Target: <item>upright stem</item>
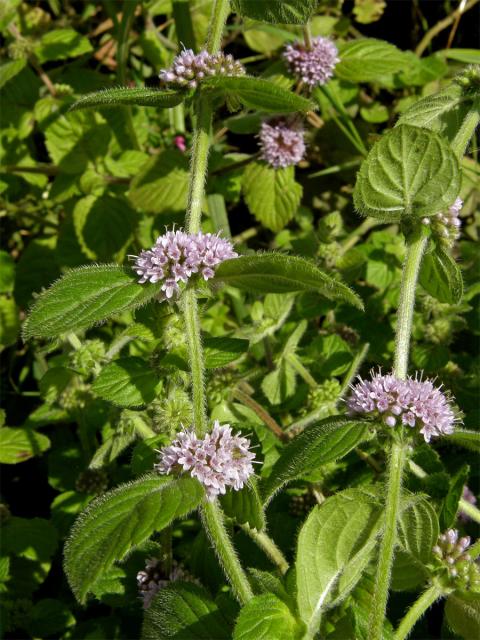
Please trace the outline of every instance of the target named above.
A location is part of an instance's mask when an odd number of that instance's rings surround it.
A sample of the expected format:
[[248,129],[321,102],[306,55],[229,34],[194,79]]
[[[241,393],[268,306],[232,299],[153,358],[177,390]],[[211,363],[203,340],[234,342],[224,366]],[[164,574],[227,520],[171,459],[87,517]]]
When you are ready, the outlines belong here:
[[196,121],[191,160],[191,175],[189,187],[187,210],[186,225],[188,233],[196,233],[200,231],[201,223],[202,204],[208,165],[208,157],[210,145],[210,135],[212,120],[212,108],[210,102],[200,92],[196,99],[195,110]]
[[438,599],[442,597],[443,593],[436,585],[432,585],[420,596],[410,608],[407,613],[401,621],[394,637],[395,640],[405,640],[411,632],[418,621],[433,604]]
[[246,534],[250,536],[255,543],[262,549],[269,558],[278,568],[283,576],[288,571],[289,565],[283,554],[272,539],[263,531],[258,531],[252,528],[247,524],[245,524],[240,526]]
[[247,578],[241,566],[230,538],[226,530],[224,522],[223,514],[217,502],[210,502],[206,501],[202,509],[202,521],[207,534],[212,543],[217,556],[224,570],[230,581],[234,593],[241,604],[244,605],[254,596]]
[[415,300],[415,293],[422,257],[427,243],[428,237],[422,228],[411,237],[407,238],[407,251],[403,271],[397,319],[396,340],[394,366],[394,373],[396,377],[402,379],[406,378],[408,369],[409,351]]
[[203,348],[201,338],[201,331],[196,292],[192,289],[188,289],[184,292],[182,304],[184,319],[190,362],[193,408],[194,422],[197,433],[201,436],[205,435],[207,428],[206,407]]
[[394,442],[391,449],[387,474],[387,492],[385,508],[385,526],[380,548],[375,585],[370,616],[370,631],[369,640],[382,640],[384,621],[389,589],[392,564],[396,539],[397,517],[400,500],[403,472],[406,456],[406,449],[403,443]]

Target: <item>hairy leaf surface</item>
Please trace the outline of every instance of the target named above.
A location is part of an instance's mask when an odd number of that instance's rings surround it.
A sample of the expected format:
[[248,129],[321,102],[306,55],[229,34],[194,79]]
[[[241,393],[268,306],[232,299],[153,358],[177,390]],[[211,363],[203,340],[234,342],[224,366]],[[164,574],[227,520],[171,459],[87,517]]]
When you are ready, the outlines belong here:
[[175,91],[163,91],[156,89],[137,87],[139,88],[117,87],[119,88],[106,89],[84,95],[72,105],[71,110],[107,108],[119,107],[127,105],[150,106],[160,108],[169,108],[181,103],[183,99],[183,93]]
[[256,596],[249,601],[242,609],[236,623],[233,636],[233,640],[279,640],[297,640],[301,637],[302,629],[289,609],[287,605],[274,594],[270,593]]

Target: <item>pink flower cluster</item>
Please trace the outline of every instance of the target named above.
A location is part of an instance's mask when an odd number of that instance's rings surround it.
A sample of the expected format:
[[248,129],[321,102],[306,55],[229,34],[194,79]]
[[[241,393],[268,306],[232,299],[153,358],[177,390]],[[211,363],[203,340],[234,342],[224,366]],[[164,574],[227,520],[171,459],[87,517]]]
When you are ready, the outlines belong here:
[[283,168],[296,164],[304,157],[305,151],[304,132],[302,127],[293,121],[289,122],[285,120],[275,120],[262,123],[260,133],[260,147],[263,159],[271,166],[275,168]]
[[161,80],[167,84],[194,89],[202,79],[212,76],[240,76],[245,75],[246,71],[242,64],[234,59],[230,54],[226,55],[221,52],[214,54],[210,54],[204,50],[196,54],[190,48],[183,51],[175,57],[170,68],[160,72],[159,76]]
[[448,212],[444,213],[439,213],[431,217],[427,217],[422,220],[423,224],[431,226],[433,233],[435,234],[449,246],[453,245],[454,241],[458,239],[460,234],[461,221],[459,215],[463,205],[463,200],[458,196],[454,203],[448,208]]
[[[466,574],[461,577],[478,578],[478,569],[475,571],[472,558],[467,552],[468,547],[470,546],[471,540],[469,536],[459,538],[459,532],[455,529],[450,529],[439,536],[437,543],[433,548],[433,552],[437,558],[444,566],[447,570],[450,577],[455,578],[462,574]],[[473,575],[470,574],[473,567]]]
[[214,267],[223,261],[237,256],[230,241],[210,233],[187,234],[181,230],[167,232],[163,235],[158,237],[155,246],[151,249],[142,251],[140,255],[136,257],[134,269],[140,277],[139,283],[164,281],[161,288],[165,296],[168,300],[180,292],[179,282],[187,283],[192,275],[200,274],[206,281],[214,276]]
[[339,62],[337,46],[329,39],[320,36],[312,39],[312,48],[308,50],[304,43],[298,41],[292,44],[286,46],[283,56],[291,72],[299,78],[304,83],[312,87],[325,84],[332,76],[335,65]]
[[160,462],[154,466],[159,473],[168,474],[172,472],[187,472],[193,477],[198,479],[205,487],[208,499],[212,500],[218,495],[226,493],[227,486],[239,491],[254,472],[252,462],[256,455],[249,450],[250,442],[247,438],[237,435],[233,435],[229,424],[221,425],[215,420],[213,430],[202,438],[198,438],[192,429],[179,432],[171,445],[160,450]]
[[360,382],[352,386],[352,393],[346,404],[351,414],[369,414],[382,419],[383,423],[390,427],[395,427],[398,423],[418,429],[428,443],[431,438],[453,433],[457,419],[446,395],[429,380],[414,379],[410,377],[405,380],[400,380],[391,375],[384,375],[372,373],[371,380],[364,381],[360,377]]

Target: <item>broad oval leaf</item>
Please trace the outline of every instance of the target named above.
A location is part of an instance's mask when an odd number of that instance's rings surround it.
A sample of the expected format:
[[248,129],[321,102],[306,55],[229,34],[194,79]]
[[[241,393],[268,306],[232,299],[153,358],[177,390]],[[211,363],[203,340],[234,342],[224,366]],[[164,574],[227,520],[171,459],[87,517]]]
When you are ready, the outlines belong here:
[[360,578],[364,569],[370,560],[376,545],[376,537],[381,525],[382,509],[372,496],[360,490],[350,489],[329,498],[320,506],[315,507],[307,519],[300,532],[297,548],[296,570],[297,578],[297,600],[300,616],[307,626],[312,636],[316,633],[321,615],[325,609],[342,601],[354,587]]
[[160,108],[174,107],[182,102],[184,94],[178,91],[163,91],[156,89],[137,87],[139,88],[117,87],[119,88],[106,89],[84,95],[71,106],[71,111],[94,108],[93,109],[118,107],[127,105],[150,106]]
[[202,87],[219,90],[230,97],[238,98],[246,107],[274,113],[306,112],[316,108],[312,102],[267,80],[245,76],[234,77],[224,76],[212,76],[202,80]]
[[328,299],[344,301],[363,310],[363,305],[359,296],[341,282],[323,272],[311,262],[302,258],[278,253],[266,253],[249,256],[243,256],[225,261],[218,266],[214,280],[256,293],[284,293],[296,291],[316,291]]
[[303,635],[303,626],[299,624],[286,604],[273,593],[254,596],[241,610],[234,629],[233,640],[299,640]]
[[457,158],[446,141],[437,134],[429,130],[407,125],[401,125],[386,133],[372,148],[358,173],[354,194],[354,202],[357,209],[362,215],[374,217],[387,222],[400,220],[404,216],[431,216],[451,206],[459,192],[461,175]]
[[268,502],[278,490],[288,483],[316,469],[323,464],[342,458],[367,437],[370,423],[345,416],[328,417],[313,426],[309,427],[286,446],[281,455],[274,465],[269,476],[265,481],[263,489],[264,498]]
[[122,485],[92,502],[76,521],[65,549],[65,560],[64,567],[71,587],[78,600],[83,603],[98,578],[116,562],[122,560],[131,549],[145,541],[156,531],[160,531],[167,526],[176,518],[181,518],[196,508],[204,496],[204,490],[198,481],[189,477],[174,478],[150,474],[136,481]]
[[154,371],[150,367],[147,361],[139,357],[133,356],[118,359],[104,366],[92,385],[92,389],[99,397],[121,407],[139,407],[151,403],[155,396],[155,392],[158,381]]
[[295,171],[293,166],[275,169],[263,162],[251,162],[245,170],[242,181],[242,191],[247,205],[250,211],[263,226],[275,232],[281,231],[293,218],[299,207],[303,191],[302,187],[295,179]]
[[335,68],[335,75],[342,80],[353,82],[381,82],[382,76],[389,76],[408,68],[409,61],[404,52],[388,42],[372,38],[365,38],[351,41],[340,46],[339,53],[340,61]]
[[445,614],[449,627],[464,640],[472,640],[478,637],[480,626],[480,593],[463,591],[456,591],[449,595],[446,601],[445,608]]
[[32,307],[23,328],[23,339],[36,338],[53,338],[64,332],[87,328],[106,319],[115,314],[144,305],[160,292],[161,284],[138,284],[133,270],[115,265],[102,265],[81,267],[68,272],[48,289],[39,295]]
[[305,24],[316,10],[319,3],[318,0],[260,0],[233,0],[232,7],[234,11],[245,17],[264,22],[276,24]]
[[431,296],[444,303],[454,304],[458,304],[461,300],[463,293],[463,278],[459,267],[452,256],[437,246],[431,253],[427,253],[423,259],[420,272],[419,281],[422,286]]
[[439,534],[439,522],[436,512],[423,496],[414,496],[408,499],[406,508],[403,509],[399,518],[397,533],[399,547],[395,556],[392,572],[392,589],[402,591],[400,590],[412,589],[423,583],[428,577],[429,573],[425,566],[432,557],[432,550],[437,541]]
[[175,582],[157,592],[144,616],[141,640],[165,640],[173,638],[188,640],[229,640],[232,636],[231,624],[220,607],[214,602],[204,588],[190,583]]
[[233,338],[225,336],[219,337],[213,337],[211,336],[204,339],[204,346],[205,368],[212,369],[222,367],[236,360],[248,351],[249,344],[248,340]]
[[0,430],[0,463],[5,464],[16,464],[28,460],[33,457],[42,453],[50,448],[50,441],[48,437],[33,430],[28,428],[18,428],[2,427]]
[[226,515],[235,519],[239,524],[243,524],[247,523],[251,528],[261,531],[265,528],[265,517],[262,502],[255,479],[253,477],[240,491],[228,491],[225,495],[220,498],[222,508]]

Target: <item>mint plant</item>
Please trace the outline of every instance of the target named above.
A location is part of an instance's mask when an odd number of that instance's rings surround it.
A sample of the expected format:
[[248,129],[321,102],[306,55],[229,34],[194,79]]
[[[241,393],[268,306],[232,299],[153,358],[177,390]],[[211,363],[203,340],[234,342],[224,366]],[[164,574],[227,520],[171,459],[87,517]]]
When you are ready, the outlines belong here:
[[[34,39],[51,12],[21,4],[0,19],[8,34],[11,60],[0,68],[6,91],[6,219],[18,216],[23,224],[2,257],[2,344],[14,344],[22,308],[22,348],[31,360],[17,374],[17,392],[37,403],[17,427],[0,426],[1,461],[7,465],[47,460],[44,470],[56,494],[46,517],[33,517],[13,504],[3,505],[0,573],[7,630],[36,637],[308,639],[437,637],[426,626],[432,606],[444,610],[442,637],[475,638],[480,629],[479,512],[474,491],[480,439],[475,421],[475,363],[463,341],[472,339],[478,288],[475,278],[475,221],[476,131],[480,118],[479,70],[474,66],[450,70],[445,60],[475,57],[463,48],[424,59],[382,40],[353,36],[342,25],[342,12],[312,1],[215,0],[204,7],[174,1],[171,9],[151,3],[123,3],[121,16],[106,2],[107,28],[113,28],[116,60],[107,62],[116,75],[116,86],[104,86],[89,68],[51,69],[52,81],[41,65],[89,54],[90,39],[66,27]],[[35,601],[37,587],[48,588],[52,565],[67,578],[62,593]],[[360,25],[382,18],[383,4],[354,3]],[[40,163],[26,142],[35,125],[53,164]],[[35,203],[20,191],[21,180],[44,194]],[[155,86],[144,86],[144,57]],[[246,205],[251,226],[238,226]],[[29,95],[32,73],[40,96]],[[242,45],[228,49],[241,32]],[[245,43],[256,55],[242,56]],[[37,391],[23,391],[35,379]],[[163,29],[154,21],[167,14]]]

